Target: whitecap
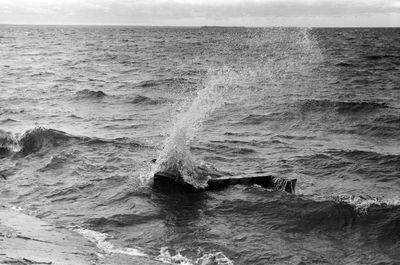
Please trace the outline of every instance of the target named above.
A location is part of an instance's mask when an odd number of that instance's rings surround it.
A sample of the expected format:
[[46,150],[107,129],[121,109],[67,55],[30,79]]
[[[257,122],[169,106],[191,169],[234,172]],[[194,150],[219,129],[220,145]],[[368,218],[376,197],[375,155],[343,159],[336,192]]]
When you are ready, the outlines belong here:
[[132,256],[136,256],[147,257],[148,255],[137,249],[133,248],[119,248],[115,246],[111,243],[105,240],[110,237],[109,236],[109,235],[95,231],[87,229],[79,228],[73,230],[77,232],[80,234],[90,241],[96,244],[96,246],[107,254],[122,254]]

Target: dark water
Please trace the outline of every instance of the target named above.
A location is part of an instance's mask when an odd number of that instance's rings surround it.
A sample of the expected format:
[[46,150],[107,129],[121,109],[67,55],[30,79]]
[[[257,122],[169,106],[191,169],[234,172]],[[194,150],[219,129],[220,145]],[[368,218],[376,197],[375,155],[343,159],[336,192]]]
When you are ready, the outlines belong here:
[[[400,29],[295,29],[88,27],[0,26],[0,200],[58,225],[71,227],[97,243],[101,254],[147,255],[150,260],[160,260],[170,264],[400,264]],[[191,194],[162,192],[151,188],[151,175],[159,166],[148,163],[153,158],[163,161],[181,161],[185,170],[204,163],[235,177],[267,174],[298,179],[296,194],[265,190],[259,187],[234,186],[224,191]],[[188,175],[185,180],[196,184],[196,176]]]

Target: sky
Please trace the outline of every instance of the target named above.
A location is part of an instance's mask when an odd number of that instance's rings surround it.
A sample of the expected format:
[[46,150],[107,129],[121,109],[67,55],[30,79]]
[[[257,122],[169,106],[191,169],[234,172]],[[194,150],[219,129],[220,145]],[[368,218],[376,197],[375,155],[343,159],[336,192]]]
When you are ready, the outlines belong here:
[[400,0],[0,0],[0,24],[29,24],[96,25],[140,25],[163,26],[254,26],[258,27],[281,26],[324,27],[400,27]]

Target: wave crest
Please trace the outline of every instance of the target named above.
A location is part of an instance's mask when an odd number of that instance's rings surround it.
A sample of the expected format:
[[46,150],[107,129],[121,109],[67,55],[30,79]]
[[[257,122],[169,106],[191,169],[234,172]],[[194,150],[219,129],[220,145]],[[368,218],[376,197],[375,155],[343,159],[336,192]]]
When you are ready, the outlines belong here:
[[184,256],[178,251],[173,251],[166,247],[160,249],[160,253],[155,259],[162,262],[169,264],[192,265],[234,265],[233,261],[226,257],[222,252],[210,253],[206,254],[199,258],[194,260],[188,258]]
[[400,206],[400,198],[387,198],[389,199],[370,197],[360,196],[344,195],[341,195],[337,196],[336,201],[340,202],[345,203],[352,206],[356,211],[362,214],[367,214],[368,211],[370,207],[374,206],[385,207],[393,207]]
[[15,150],[16,148],[17,150],[19,146],[17,141],[13,134],[12,133],[1,130],[0,131],[0,154]]
[[65,142],[74,137],[64,132],[58,130],[52,129],[48,129],[41,127],[37,127],[27,131],[19,138],[18,142],[21,148],[20,153],[27,155],[38,151],[44,147],[53,146],[58,146],[61,142]]

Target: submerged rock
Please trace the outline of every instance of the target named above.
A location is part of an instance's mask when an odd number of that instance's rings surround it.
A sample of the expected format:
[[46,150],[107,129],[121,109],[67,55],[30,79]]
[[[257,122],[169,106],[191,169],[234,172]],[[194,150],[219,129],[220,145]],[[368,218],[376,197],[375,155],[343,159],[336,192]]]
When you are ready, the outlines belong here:
[[241,177],[222,177],[214,175],[213,177],[210,176],[205,186],[201,188],[197,188],[185,182],[180,175],[172,174],[168,172],[158,172],[154,174],[154,181],[153,183],[154,187],[159,188],[166,190],[170,190],[179,189],[189,192],[211,191],[216,190],[222,190],[230,186],[235,185],[258,185],[267,189],[278,190],[287,192],[291,193],[295,193],[295,188],[297,179],[292,179],[290,180],[269,175],[263,176]]

